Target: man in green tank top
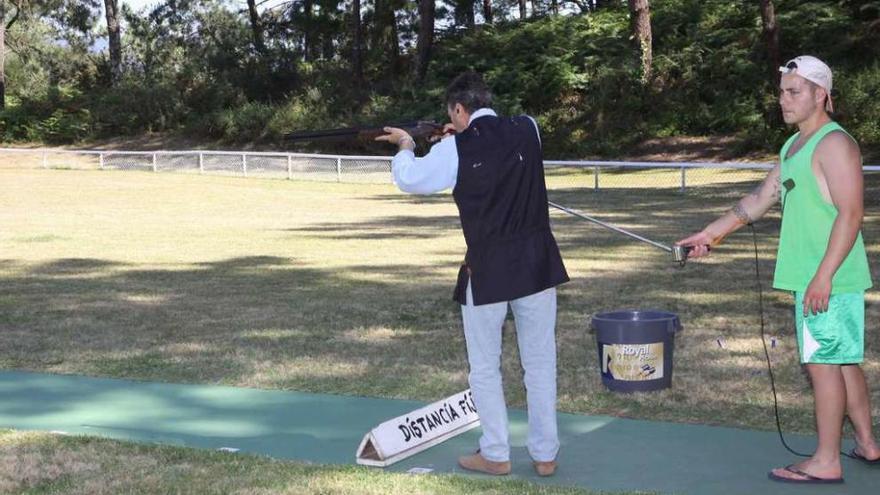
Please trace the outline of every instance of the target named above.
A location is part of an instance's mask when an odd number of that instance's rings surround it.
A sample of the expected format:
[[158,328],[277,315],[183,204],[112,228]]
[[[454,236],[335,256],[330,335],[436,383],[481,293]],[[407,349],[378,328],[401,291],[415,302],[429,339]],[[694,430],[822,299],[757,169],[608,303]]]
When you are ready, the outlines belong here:
[[795,299],[795,321],[800,357],[809,374],[813,390],[818,439],[818,446],[813,456],[803,462],[772,470],[768,476],[775,481],[798,483],[843,483],[840,456],[843,416],[848,415],[854,427],[856,446],[850,454],[866,462],[880,464],[880,448],[873,438],[868,389],[860,364],[863,360],[864,338],[864,291],[872,285],[861,229],[864,193],[861,155],[857,144],[827,113],[833,110],[831,98],[832,74],[828,66],[815,57],[802,56],[791,60],[781,69],[779,100],[785,123],[798,126],[798,132],[783,145],[779,162],[755,191],[743,198],[728,212],[697,233],[677,243],[693,247],[689,257],[704,256],[727,235],[759,219],[779,200],[782,204],[782,221],[773,288],[793,292]]

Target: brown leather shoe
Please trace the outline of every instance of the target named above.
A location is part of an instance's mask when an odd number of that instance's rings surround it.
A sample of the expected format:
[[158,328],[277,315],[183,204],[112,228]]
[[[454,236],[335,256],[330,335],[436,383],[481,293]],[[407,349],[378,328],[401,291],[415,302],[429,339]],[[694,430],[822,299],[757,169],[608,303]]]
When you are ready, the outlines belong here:
[[480,472],[492,475],[508,475],[511,471],[511,464],[509,461],[501,462],[496,462],[485,459],[479,452],[459,457],[458,462],[461,467],[467,470]]
[[557,468],[557,464],[555,460],[551,461],[533,461],[533,465],[536,472],[539,476],[545,477],[552,476],[555,472]]

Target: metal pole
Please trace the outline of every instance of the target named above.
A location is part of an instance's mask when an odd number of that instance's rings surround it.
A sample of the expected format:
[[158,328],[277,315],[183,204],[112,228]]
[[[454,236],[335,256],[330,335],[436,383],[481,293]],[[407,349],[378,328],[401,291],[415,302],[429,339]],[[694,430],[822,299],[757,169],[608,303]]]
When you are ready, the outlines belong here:
[[681,169],[681,181],[680,192],[684,193],[686,189],[686,167],[682,166]]
[[246,155],[242,154],[241,157],[241,161],[244,177],[248,176],[247,170]]
[[288,153],[287,158],[287,168],[288,180],[292,180],[292,157]]
[[669,246],[656,242],[618,227],[609,224],[571,209],[561,205],[548,201],[549,206],[556,208],[569,214],[589,221],[616,232],[627,236],[646,243],[665,251],[669,252],[673,252],[673,248]]
[[594,166],[594,191],[598,191],[599,189],[599,168],[598,166]]
[[203,153],[199,153],[198,156],[198,161],[200,175],[204,173],[204,168]]
[[43,168],[48,168],[47,152],[44,151],[42,154],[42,164]]
[[103,153],[99,153],[99,166],[101,170],[104,170],[105,166],[104,161],[104,155]]
[[341,182],[341,157],[337,157],[336,162],[337,178],[337,182]]
[[152,155],[152,166],[153,172],[158,172],[157,161],[157,155],[158,154],[154,153]]

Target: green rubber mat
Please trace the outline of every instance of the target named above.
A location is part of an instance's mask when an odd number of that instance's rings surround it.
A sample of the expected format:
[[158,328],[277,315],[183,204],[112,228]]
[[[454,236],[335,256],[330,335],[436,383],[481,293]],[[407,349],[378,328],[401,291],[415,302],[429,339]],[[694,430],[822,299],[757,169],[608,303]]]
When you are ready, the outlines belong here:
[[[379,423],[426,405],[422,402],[326,395],[217,386],[185,385],[7,371],[0,373],[0,427],[22,430],[58,431],[211,449],[232,448],[251,453],[317,463],[354,464],[356,450],[364,434]],[[596,490],[637,490],[687,494],[874,494],[880,479],[880,469],[844,458],[846,484],[839,486],[802,486],[782,484],[766,480],[767,470],[796,460],[782,448],[776,433],[729,428],[677,424],[569,414],[559,414],[561,447],[557,476],[539,479],[533,472],[525,446],[526,414],[521,410],[510,411],[513,476],[547,484],[579,486]],[[387,469],[400,472],[416,467],[432,468],[436,473],[463,472],[455,465],[456,456],[476,449],[479,428],[402,461]],[[787,437],[795,449],[811,452],[815,439],[791,435]]]

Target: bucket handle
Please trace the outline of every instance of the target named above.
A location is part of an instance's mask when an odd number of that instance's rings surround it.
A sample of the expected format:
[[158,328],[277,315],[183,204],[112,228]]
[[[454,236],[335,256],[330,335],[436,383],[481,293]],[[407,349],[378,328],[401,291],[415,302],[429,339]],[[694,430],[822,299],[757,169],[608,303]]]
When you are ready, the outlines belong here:
[[[685,329],[681,322],[679,317],[676,315],[675,317],[669,320],[667,331],[670,334],[674,334]],[[589,329],[589,333],[596,333],[596,327],[594,322],[592,318],[591,319]]]

